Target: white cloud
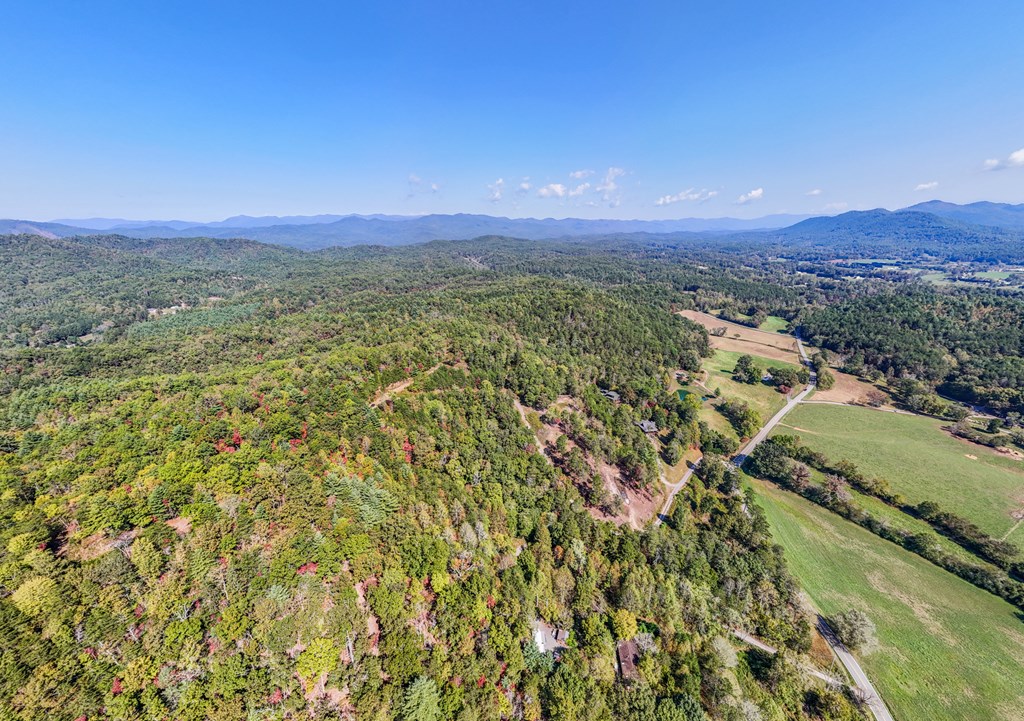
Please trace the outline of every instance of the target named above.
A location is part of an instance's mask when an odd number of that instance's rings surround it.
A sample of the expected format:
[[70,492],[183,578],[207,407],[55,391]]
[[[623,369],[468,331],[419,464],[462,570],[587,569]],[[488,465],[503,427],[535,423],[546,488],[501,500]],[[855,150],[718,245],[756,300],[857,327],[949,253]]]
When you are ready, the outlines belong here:
[[501,201],[503,197],[504,185],[504,178],[498,178],[494,183],[486,185],[489,191],[488,200],[495,203]]
[[983,163],[983,170],[990,171],[1000,170],[1017,167],[1024,167],[1024,147],[1011,153],[1008,157],[1005,162],[994,158],[986,159]]
[[823,191],[819,188],[815,188],[806,192],[805,195],[810,196],[818,196],[822,195]]
[[739,196],[735,202],[740,205],[747,204],[754,201],[759,200],[764,196],[764,189],[760,187]]
[[673,195],[666,195],[661,197],[656,200],[655,205],[660,206],[668,205],[683,201],[689,201],[703,203],[719,194],[717,191],[712,191],[705,189],[698,190],[691,188]]
[[594,171],[585,169],[583,170],[579,170],[569,173],[570,178],[578,180],[586,178],[594,174]]
[[928,191],[936,189],[940,184],[936,181],[927,182],[919,184],[915,187],[915,191]]
[[561,198],[565,197],[568,191],[565,185],[558,183],[552,183],[538,189],[537,194],[540,197],[545,198],[554,197]]
[[617,194],[619,187],[615,180],[624,175],[626,171],[622,168],[614,167],[609,167],[603,180],[600,184],[596,186],[595,190],[601,194],[604,201],[609,203],[614,207],[618,205],[620,200]]
[[568,195],[571,197],[577,197],[583,195],[591,186],[589,182],[586,182],[581,184],[570,190],[569,189]]
[[518,185],[516,189],[516,193],[520,195],[525,195],[532,189],[532,185],[529,177],[524,177]]
[[426,182],[419,176],[414,173],[410,173],[408,177],[408,184],[409,190],[407,198],[411,198],[419,194],[436,194],[440,189],[438,182]]

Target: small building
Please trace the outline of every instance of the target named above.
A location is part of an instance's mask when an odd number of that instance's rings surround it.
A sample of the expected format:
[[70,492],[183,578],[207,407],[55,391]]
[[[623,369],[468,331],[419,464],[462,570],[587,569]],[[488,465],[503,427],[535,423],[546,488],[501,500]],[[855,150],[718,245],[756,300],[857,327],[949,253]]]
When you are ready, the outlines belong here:
[[641,428],[644,433],[657,433],[658,429],[656,423],[652,420],[642,420],[636,422],[636,425]]
[[536,619],[532,625],[535,644],[541,653],[550,652],[556,655],[567,648],[569,631],[549,624],[540,619]]
[[623,640],[618,642],[617,647],[617,663],[620,676],[624,680],[637,680],[639,677],[637,666],[639,662],[639,651],[635,640]]
[[620,402],[621,398],[620,394],[614,391],[606,389],[598,389],[601,395],[616,403]]

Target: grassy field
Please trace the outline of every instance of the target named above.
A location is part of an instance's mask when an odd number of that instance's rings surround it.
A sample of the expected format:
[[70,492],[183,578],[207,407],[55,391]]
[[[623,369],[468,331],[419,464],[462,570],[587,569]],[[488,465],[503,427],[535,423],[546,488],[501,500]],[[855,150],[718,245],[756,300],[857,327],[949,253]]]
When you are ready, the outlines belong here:
[[944,422],[926,417],[882,412],[866,408],[805,404],[790,413],[775,433],[799,434],[804,444],[834,460],[849,459],[868,475],[884,478],[912,504],[931,499],[949,510],[967,518],[992,535],[1002,537],[1009,532],[1008,540],[1024,546],[1024,524],[1018,525],[1012,514],[1024,508],[1024,463],[990,449],[954,438],[942,430]]
[[785,333],[787,330],[789,323],[786,319],[776,316],[768,316],[765,321],[758,326],[759,330],[770,332]]
[[776,541],[784,548],[787,561],[816,608],[827,616],[854,606],[867,612],[877,627],[879,645],[872,652],[859,654],[862,664],[896,718],[902,721],[977,721],[1021,721],[1024,717],[1024,621],[1018,609],[920,558],[791,493],[762,482],[749,479],[768,518]]
[[[865,511],[884,521],[890,526],[910,534],[921,533],[930,533],[943,552],[969,563],[989,568],[995,570],[994,566],[976,556],[947,537],[937,534],[927,522],[909,515],[898,509],[890,506],[878,499],[850,488],[853,502]],[[811,469],[811,483],[819,486],[824,483],[824,474],[815,469]]]
[[[763,383],[751,384],[740,383],[732,379],[732,374],[738,359],[743,353],[731,351],[716,350],[712,357],[704,361],[703,368],[708,371],[707,387],[713,392],[716,388],[721,390],[721,398],[742,400],[746,402],[761,415],[765,422],[786,404],[786,397],[774,388]],[[714,429],[732,436],[736,435],[728,421],[712,407],[716,401],[712,399],[705,403],[702,418]],[[761,357],[751,354],[762,369],[786,366],[798,369],[798,364]]]

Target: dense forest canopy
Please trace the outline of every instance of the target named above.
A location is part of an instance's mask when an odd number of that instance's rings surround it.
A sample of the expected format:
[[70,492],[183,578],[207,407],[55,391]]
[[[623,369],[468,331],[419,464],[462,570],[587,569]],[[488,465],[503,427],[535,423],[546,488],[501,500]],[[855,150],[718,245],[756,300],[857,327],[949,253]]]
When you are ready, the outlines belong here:
[[854,370],[866,364],[894,378],[912,377],[938,386],[940,392],[963,402],[987,406],[999,412],[1019,412],[1024,410],[1024,302],[1018,297],[975,291],[942,292],[925,287],[895,289],[854,298],[812,310],[802,317],[801,324],[806,335],[813,342],[849,356],[848,365]]
[[[797,670],[810,642],[807,614],[761,512],[738,491],[734,471],[714,459],[736,444],[697,419],[697,405],[665,390],[673,371],[696,373],[711,352],[707,330],[671,311],[696,308],[755,325],[770,314],[791,322],[851,369],[1007,412],[1022,408],[1021,300],[1011,292],[926,287],[890,270],[851,270],[835,264],[646,237],[546,243],[493,237],[400,248],[360,247],[305,253],[242,240],[0,237],[4,331],[0,344],[0,718],[42,719],[67,708],[87,718],[288,718],[306,714],[382,719],[700,719],[705,718],[854,719],[861,713],[845,695],[810,684]],[[606,520],[616,500],[594,468],[608,467],[640,494],[661,484],[657,447],[675,464],[689,448],[703,450],[706,459],[663,523],[640,530]],[[732,627],[750,630],[787,653],[737,662],[725,638]],[[761,425],[752,410],[726,398],[718,405],[744,436]],[[557,655],[537,649],[537,628],[566,629],[570,639]],[[541,453],[529,413],[562,429],[558,443]],[[637,672],[624,680],[616,672],[620,641],[638,649]],[[637,426],[653,420],[658,444]]]
[[[706,330],[668,311],[714,297],[754,303],[773,296],[759,277],[736,262],[718,267],[661,258],[666,250],[583,248],[490,240],[395,251],[369,248],[307,255],[244,243],[144,246],[117,239],[48,240],[5,239],[8,314],[0,402],[0,710],[3,718],[44,719],[69,711],[87,718],[289,718],[309,714],[381,719],[659,719],[747,718],[759,708],[774,718],[859,719],[849,698],[805,680],[797,666],[810,641],[808,618],[762,515],[718,469],[688,484],[666,523],[641,531],[600,519],[588,470],[575,451],[548,463],[520,414],[570,396],[579,407],[562,421],[575,448],[615,468],[637,490],[659,483],[655,447],[635,423],[652,417],[677,447],[708,443],[691,406],[663,389],[672,369],[697,370],[709,350]],[[747,628],[788,653],[738,663],[724,637],[732,627]],[[570,635],[557,657],[535,645],[537,627],[564,628]],[[625,682],[616,675],[617,643],[637,648],[636,671]],[[798,293],[780,288],[774,305],[796,310]],[[35,253],[33,264],[17,258],[19,248]],[[609,401],[597,389],[615,389],[621,400]]]

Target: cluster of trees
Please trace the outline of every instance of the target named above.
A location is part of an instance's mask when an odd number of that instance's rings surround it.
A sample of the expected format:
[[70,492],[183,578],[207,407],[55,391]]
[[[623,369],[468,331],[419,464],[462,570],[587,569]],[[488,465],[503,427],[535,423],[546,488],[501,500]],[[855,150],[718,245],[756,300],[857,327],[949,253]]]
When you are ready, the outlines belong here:
[[970,405],[984,405],[998,412],[1024,412],[1024,302],[1017,296],[973,289],[946,291],[913,285],[855,297],[804,313],[800,328],[813,343],[848,356],[847,367],[853,372],[872,370],[891,379],[918,381],[922,387],[910,395],[924,412],[941,415],[943,408],[924,388]]
[[753,436],[762,426],[763,422],[759,413],[748,405],[745,401],[734,399],[723,399],[716,406],[717,410],[730,422],[741,438]]
[[[810,371],[804,366],[795,367],[790,365],[770,366],[766,369],[761,368],[753,356],[745,354],[738,358],[733,373],[733,378],[739,382],[749,384],[755,384],[766,382],[784,392],[807,384],[810,378]],[[829,388],[835,379],[827,371],[827,360],[822,363],[819,373],[819,385],[823,374],[827,374]]]
[[[537,450],[513,400],[541,409],[563,393],[580,400],[580,412],[563,420],[572,442],[650,482],[658,463],[651,444],[632,421],[654,418],[673,445],[713,447],[717,439],[696,421],[695,403],[665,394],[660,380],[670,368],[697,369],[708,344],[704,331],[668,312],[672,281],[650,291],[627,260],[594,260],[592,280],[560,277],[559,263],[497,243],[493,271],[471,267],[455,252],[360,250],[326,253],[316,259],[254,258],[234,246],[210,247],[198,270],[225,268],[245,280],[254,266],[267,269],[258,283],[232,297],[221,314],[143,323],[124,337],[73,348],[38,345],[4,351],[0,385],[0,456],[0,717],[36,721],[62,714],[92,718],[273,719],[340,714],[362,719],[653,719],[661,721],[750,718],[852,720],[863,716],[843,694],[809,688],[792,659],[811,643],[798,591],[761,513],[710,471],[682,492],[668,523],[642,531],[595,520],[572,475],[585,472],[576,459],[551,466]],[[720,650],[726,627],[743,626],[790,653],[749,668],[741,698]],[[532,628],[537,621],[571,630],[569,647],[557,658],[536,649]],[[638,678],[625,682],[615,674],[616,642],[634,639],[639,650]],[[69,272],[71,280],[120,272],[123,248],[109,264]],[[170,243],[156,259],[135,248],[142,259],[174,264]],[[597,383],[621,392],[619,405],[599,396]]]
[[761,382],[763,377],[763,369],[758,366],[752,355],[744,354],[738,358],[733,371],[733,377],[737,382],[754,385]]
[[[853,462],[846,460],[832,461],[823,454],[799,444],[799,437],[778,436],[780,444],[785,446],[790,457],[800,464],[804,464],[825,474],[827,480],[838,481],[875,498],[904,513],[924,520],[936,530],[981,559],[998,566],[1018,580],[1024,580],[1024,567],[1016,559],[1020,552],[1013,544],[990,536],[968,520],[942,508],[934,501],[925,501],[915,505],[910,504],[899,494],[893,491],[886,479],[866,476]],[[803,488],[810,479],[805,467],[798,465],[793,467],[793,483]]]

